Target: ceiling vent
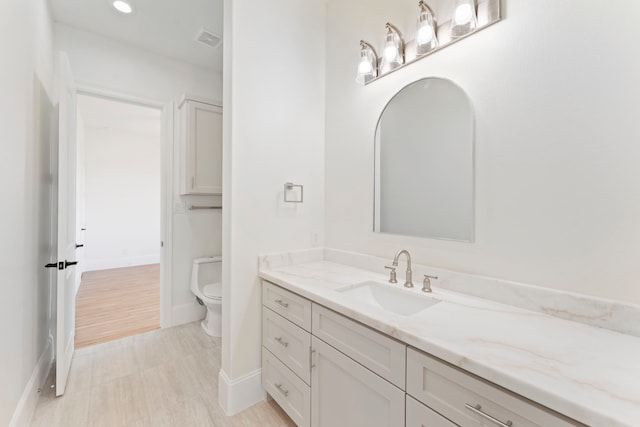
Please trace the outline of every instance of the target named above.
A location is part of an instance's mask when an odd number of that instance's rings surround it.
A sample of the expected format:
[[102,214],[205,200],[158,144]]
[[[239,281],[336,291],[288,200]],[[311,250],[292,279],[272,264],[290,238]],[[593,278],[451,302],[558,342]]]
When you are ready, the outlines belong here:
[[220,45],[222,41],[222,37],[202,28],[196,37],[196,41],[202,43],[211,47],[216,48]]

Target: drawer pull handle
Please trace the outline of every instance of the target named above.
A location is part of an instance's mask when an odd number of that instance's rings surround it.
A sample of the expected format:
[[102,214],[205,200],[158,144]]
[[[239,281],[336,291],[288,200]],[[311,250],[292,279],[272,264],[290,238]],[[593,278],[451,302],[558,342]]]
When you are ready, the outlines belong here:
[[289,391],[280,384],[275,384],[276,389],[277,389],[286,397],[288,397]]
[[284,302],[280,299],[276,299],[278,300],[275,300],[275,303],[283,307],[284,308],[288,308],[289,304]]
[[508,420],[504,423],[496,418],[486,413],[481,410],[482,408],[480,404],[473,406],[465,402],[466,409],[470,410],[476,414],[492,422],[501,427],[512,427],[513,424],[512,421]]
[[289,343],[285,341],[284,340],[282,337],[275,337],[277,338],[273,338],[284,347],[288,347]]

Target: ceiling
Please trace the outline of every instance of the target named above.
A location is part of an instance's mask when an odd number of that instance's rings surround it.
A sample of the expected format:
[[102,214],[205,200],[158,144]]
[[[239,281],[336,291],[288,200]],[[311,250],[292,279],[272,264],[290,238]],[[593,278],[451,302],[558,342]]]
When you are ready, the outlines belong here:
[[127,16],[114,10],[111,0],[50,0],[55,21],[77,28],[95,33],[163,55],[217,72],[222,73],[222,44],[215,49],[194,40],[202,28],[220,36],[223,34],[223,0],[129,0],[135,12]]
[[161,131],[161,110],[97,97],[82,95],[78,95],[78,111],[81,116],[85,129],[89,130],[106,131],[114,131],[131,133],[147,137],[155,137],[160,141]]

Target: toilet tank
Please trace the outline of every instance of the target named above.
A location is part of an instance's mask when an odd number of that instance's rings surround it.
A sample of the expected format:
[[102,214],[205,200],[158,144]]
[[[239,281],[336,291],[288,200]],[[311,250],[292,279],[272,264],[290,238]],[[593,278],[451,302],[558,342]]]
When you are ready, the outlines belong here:
[[202,286],[213,283],[217,283],[221,282],[221,272],[222,266],[221,257],[213,257],[209,258],[196,259],[194,262],[192,273],[197,273],[197,277],[192,277],[192,286],[193,284],[193,280],[196,279],[199,288],[202,289]]

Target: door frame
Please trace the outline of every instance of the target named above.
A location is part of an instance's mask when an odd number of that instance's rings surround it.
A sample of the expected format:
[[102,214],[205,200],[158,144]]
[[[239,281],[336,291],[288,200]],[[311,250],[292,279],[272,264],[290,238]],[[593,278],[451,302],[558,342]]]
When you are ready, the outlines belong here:
[[155,100],[134,96],[89,85],[76,83],[77,94],[107,99],[161,110],[161,220],[160,241],[162,242],[160,262],[161,267],[160,278],[160,328],[166,328],[172,326],[172,284],[173,212],[173,192],[174,152],[173,148],[174,136],[174,103]]

